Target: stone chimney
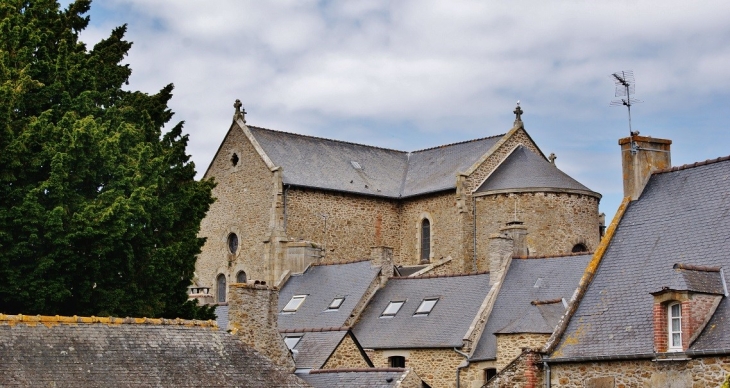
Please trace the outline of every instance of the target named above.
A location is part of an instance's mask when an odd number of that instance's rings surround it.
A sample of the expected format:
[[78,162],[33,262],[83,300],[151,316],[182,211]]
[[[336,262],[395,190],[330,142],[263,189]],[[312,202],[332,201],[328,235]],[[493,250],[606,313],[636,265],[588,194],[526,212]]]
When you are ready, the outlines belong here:
[[285,368],[291,372],[295,371],[295,365],[291,353],[279,333],[277,323],[279,290],[275,287],[268,287],[265,282],[258,282],[252,283],[235,283],[230,285],[229,294],[229,327],[232,333],[240,337],[243,342],[252,347],[267,357],[274,363]]
[[527,234],[527,229],[522,221],[511,221],[506,224],[506,226],[501,228],[500,231],[510,237],[513,241],[513,256],[517,256],[522,257],[529,255],[529,250],[527,246],[526,238]]
[[671,161],[670,146],[673,141],[666,139],[662,139],[640,136],[638,134],[628,137],[619,139],[619,143],[621,150],[623,177],[624,197],[629,197],[633,200],[637,200],[640,196],[652,172],[671,167]]
[[490,234],[488,246],[488,260],[490,276],[490,286],[501,280],[504,271],[513,255],[514,247],[514,240],[506,232]]
[[373,266],[382,268],[380,278],[381,288],[386,283],[388,278],[394,276],[393,249],[392,247],[380,246],[371,247],[371,256],[370,258]]

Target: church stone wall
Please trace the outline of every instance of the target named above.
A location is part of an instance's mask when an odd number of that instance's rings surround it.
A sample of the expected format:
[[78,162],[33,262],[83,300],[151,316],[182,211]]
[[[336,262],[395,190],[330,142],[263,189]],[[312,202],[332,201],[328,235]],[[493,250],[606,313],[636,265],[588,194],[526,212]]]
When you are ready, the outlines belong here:
[[347,334],[321,369],[336,369],[359,368],[368,368],[370,367],[364,357],[360,350],[352,338],[350,334]]
[[[214,286],[216,277],[221,272],[228,276],[227,284],[234,283],[237,270],[244,270],[249,279],[265,279],[265,269],[263,261],[263,241],[268,233],[273,201],[274,188],[273,175],[239,127],[235,123],[224,140],[217,155],[204,178],[214,178],[217,184],[212,193],[216,199],[201,224],[200,237],[208,238],[196,263],[196,273],[200,282],[209,286]],[[239,240],[237,254],[229,254],[227,238],[231,232],[236,233]],[[234,153],[238,158],[238,163],[234,166],[232,160]]]
[[517,217],[528,228],[526,240],[530,255],[559,255],[570,253],[574,245],[581,243],[585,245],[589,251],[595,250],[600,240],[599,224],[598,199],[588,195],[565,193],[536,192],[532,193],[498,194],[476,197],[477,229],[477,258],[480,269],[487,265],[488,246],[486,242],[491,234],[496,233],[510,221],[515,220],[515,203],[517,208]]
[[[361,260],[370,256],[372,246],[395,246],[398,234],[397,225],[399,205],[393,200],[326,191],[293,187],[289,188],[285,187],[285,216],[286,232],[288,237],[316,242],[326,249],[321,262],[326,263]],[[398,254],[396,249],[394,256]]]
[[389,367],[388,357],[393,356],[405,356],[405,368],[412,368],[421,379],[430,386],[435,388],[440,387],[456,387],[456,371],[458,366],[466,359],[451,349],[443,349],[435,348],[433,349],[384,350],[367,350],[366,352],[376,368],[382,368]]

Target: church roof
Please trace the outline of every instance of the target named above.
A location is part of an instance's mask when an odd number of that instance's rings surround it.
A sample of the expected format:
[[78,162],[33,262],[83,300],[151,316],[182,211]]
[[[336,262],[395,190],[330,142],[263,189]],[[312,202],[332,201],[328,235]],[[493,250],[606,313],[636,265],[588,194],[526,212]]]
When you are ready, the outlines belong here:
[[[444,347],[462,347],[462,341],[486,296],[489,291],[489,273],[468,275],[431,277],[392,278],[376,294],[363,312],[359,321],[352,330],[359,342],[364,348],[379,349]],[[439,299],[427,315],[416,316],[416,311],[425,299]],[[399,311],[394,316],[382,317],[383,313],[391,302],[404,302]]]
[[196,321],[142,319],[16,316],[0,315],[0,351],[2,358],[0,365],[0,386],[87,387],[136,386],[148,387],[169,386],[202,387],[218,386],[281,387],[305,387],[309,385],[292,374],[284,372],[265,357],[242,342],[235,336],[217,328],[214,324]]
[[[550,358],[556,360],[563,358],[644,356],[649,358],[654,352],[652,310],[654,302],[653,293],[666,287],[684,287],[677,283],[677,263],[699,267],[730,268],[730,172],[730,157],[669,170],[651,176],[639,199],[629,204],[581,301],[571,318],[560,342]],[[730,300],[724,296],[706,327],[689,349],[687,354],[730,350]],[[694,288],[694,278],[681,279],[687,288]],[[730,271],[724,270],[725,282],[730,282]]]
[[394,198],[407,197],[456,188],[456,177],[458,172],[465,171],[480,159],[503,135],[488,137],[412,152],[407,152],[277,131],[253,126],[247,126],[251,133],[274,164],[283,168],[283,183],[292,185]]
[[[554,319],[555,309],[563,308],[562,303],[555,303],[551,308],[544,305],[534,305],[532,301],[545,301],[565,298],[570,299],[592,255],[581,255],[535,259],[513,259],[510,265],[481,337],[472,356],[472,360],[487,360],[496,358],[496,332],[516,332],[520,330],[533,333],[551,333],[558,321]],[[549,324],[553,326],[548,332],[545,326]]]
[[481,192],[497,192],[505,190],[525,190],[534,189],[542,191],[546,189],[553,189],[577,191],[584,191],[600,198],[600,194],[595,193],[557,168],[555,164],[549,162],[540,156],[520,145],[503,161],[476,191]]

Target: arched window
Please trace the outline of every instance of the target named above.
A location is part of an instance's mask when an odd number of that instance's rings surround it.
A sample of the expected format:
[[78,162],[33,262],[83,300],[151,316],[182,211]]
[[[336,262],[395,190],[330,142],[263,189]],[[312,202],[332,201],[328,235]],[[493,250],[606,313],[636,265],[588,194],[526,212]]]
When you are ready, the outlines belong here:
[[229,252],[233,254],[235,254],[237,251],[239,243],[238,236],[234,233],[230,233],[227,240],[228,244]]
[[389,365],[390,367],[395,368],[405,368],[405,357],[403,356],[390,356],[392,357],[388,357]]
[[682,340],[682,312],[681,305],[678,301],[670,304],[667,306],[668,318],[668,351],[683,351]]
[[226,302],[226,292],[227,294],[226,285],[226,278],[224,274],[220,274],[219,276],[218,274],[216,285],[217,283],[217,293],[216,291],[217,298],[217,302],[221,303]]
[[572,249],[572,253],[577,253],[588,252],[588,249],[585,244],[580,243],[575,245],[574,246]]
[[244,271],[239,271],[236,276],[236,282],[239,283],[246,283],[247,279],[246,274]]
[[431,239],[430,222],[428,218],[424,218],[421,223],[421,241],[420,258],[421,262],[428,262],[430,259],[430,243]]

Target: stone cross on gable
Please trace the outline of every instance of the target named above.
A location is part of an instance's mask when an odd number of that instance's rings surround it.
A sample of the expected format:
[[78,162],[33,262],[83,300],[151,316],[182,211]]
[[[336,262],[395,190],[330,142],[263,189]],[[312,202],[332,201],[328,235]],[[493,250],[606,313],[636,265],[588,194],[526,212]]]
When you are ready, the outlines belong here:
[[520,125],[522,124],[521,115],[522,117],[523,111],[520,106],[520,102],[518,100],[517,102],[517,106],[513,112],[516,116],[515,123],[514,121],[515,126]]
[[246,113],[245,108],[241,111],[242,105],[241,100],[237,99],[236,99],[234,104],[233,105],[236,110],[234,114],[233,119],[234,121],[239,118],[241,118],[244,124],[246,123],[245,116]]
[[557,156],[553,153],[551,153],[548,158],[548,161],[549,159],[550,163],[555,164],[555,159],[557,159]]

